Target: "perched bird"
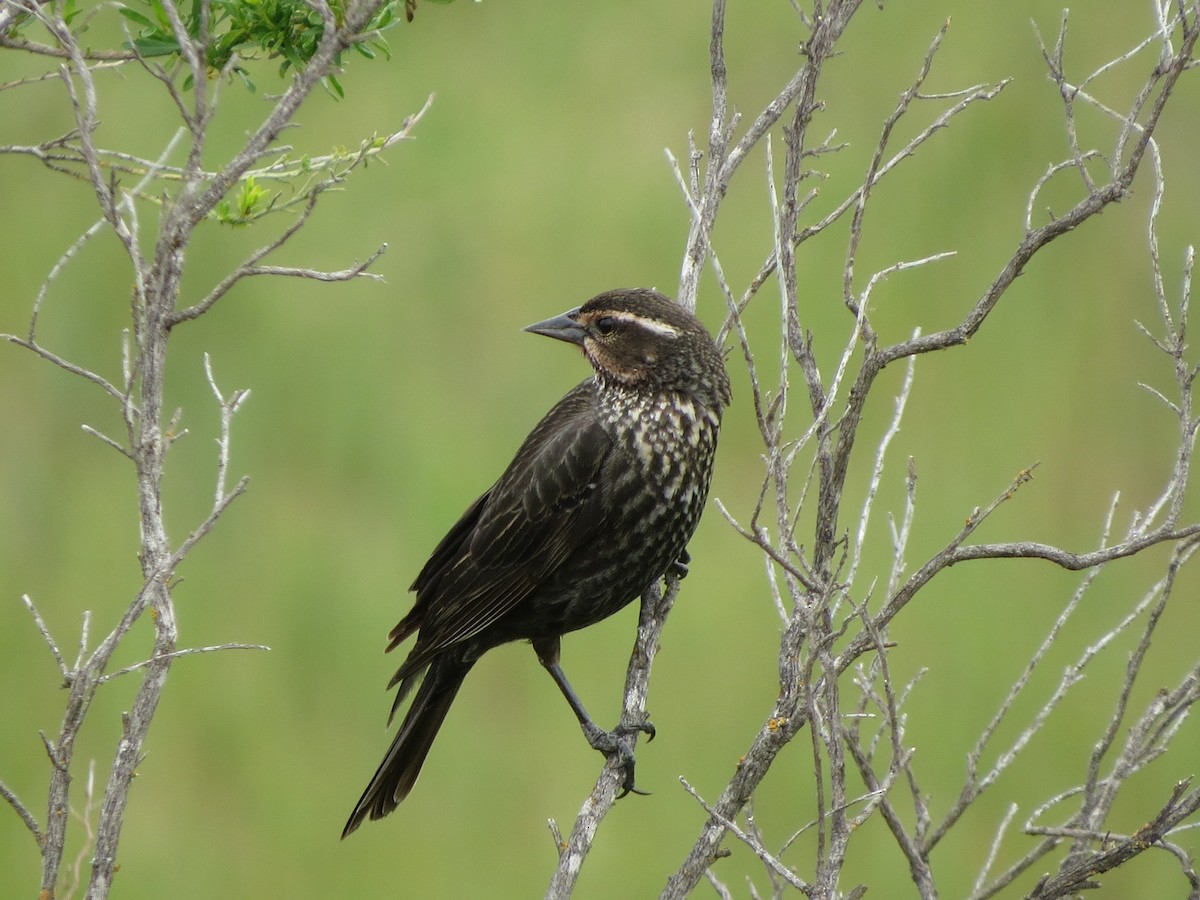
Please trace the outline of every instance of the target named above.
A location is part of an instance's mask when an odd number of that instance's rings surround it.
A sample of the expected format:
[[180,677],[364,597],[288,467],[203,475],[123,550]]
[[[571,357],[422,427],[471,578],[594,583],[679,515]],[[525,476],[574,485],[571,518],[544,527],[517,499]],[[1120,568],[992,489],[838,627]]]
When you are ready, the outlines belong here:
[[388,686],[400,685],[390,715],[418,688],[398,732],[344,828],[345,838],[367,818],[379,819],[391,812],[408,795],[462,681],[483,653],[505,642],[528,639],[576,714],[591,746],[625,763],[625,790],[633,790],[633,755],[624,733],[603,731],[591,721],[559,666],[560,636],[596,623],[620,610],[674,566],[686,566],[686,548],[705,506],[723,408],[730,402],[729,382],[721,353],[702,324],[688,311],[654,290],[637,289],[608,291],[561,315],[524,329],[580,346],[595,375],[573,389],[534,427],[499,480],[472,504],[439,543],[409,589],[416,592],[415,605],[390,633],[389,652],[416,632],[416,642]]

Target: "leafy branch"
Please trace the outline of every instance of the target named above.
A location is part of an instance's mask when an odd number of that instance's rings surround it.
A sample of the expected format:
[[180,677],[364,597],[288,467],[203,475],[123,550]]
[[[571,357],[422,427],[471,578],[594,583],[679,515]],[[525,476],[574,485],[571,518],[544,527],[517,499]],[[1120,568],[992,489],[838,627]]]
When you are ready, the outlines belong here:
[[[119,3],[118,12],[137,28],[137,35],[124,45],[142,58],[169,57],[171,64],[178,64],[187,57],[182,41],[204,47],[207,71],[219,73],[230,72],[239,76],[250,90],[257,90],[243,61],[256,58],[280,59],[277,75],[284,78],[289,69],[302,70],[311,62],[321,45],[329,17],[338,25],[347,19],[344,0],[332,0],[326,12],[300,0],[264,0],[252,4],[241,0],[212,0],[179,10],[177,15],[161,0],[141,0],[138,7]],[[390,48],[381,33],[396,23],[400,0],[385,0],[348,45],[365,58],[374,59],[377,51],[390,58]],[[334,74],[326,74],[325,83],[338,98],[344,97],[344,89]],[[332,56],[333,68],[341,69],[344,55],[340,50]],[[192,87],[191,74],[183,79],[184,90]]]
[[[137,490],[141,586],[112,617],[97,644],[92,636],[104,612],[85,612],[73,661],[48,628],[32,598],[23,598],[68,690],[58,734],[42,737],[49,762],[47,805],[42,821],[10,788],[0,783],[0,793],[34,838],[42,858],[41,896],[59,896],[70,817],[76,742],[92,710],[96,692],[116,677],[138,680],[95,811],[95,826],[87,819],[91,866],[86,897],[95,900],[108,896],[115,871],[125,810],[171,666],[182,656],[261,646],[237,641],[208,647],[182,647],[174,611],[178,568],[248,488],[248,477],[230,483],[232,424],[250,392],[221,390],[206,354],[203,371],[220,413],[212,507],[182,540],[171,538],[166,525],[163,490],[168,452],[187,428],[165,415],[168,351],[176,329],[205,315],[243,279],[253,276],[280,276],[339,282],[379,277],[368,271],[386,248],[368,253],[365,260],[334,271],[267,262],[311,221],[323,193],[342,188],[351,174],[408,137],[430,103],[388,134],[322,157],[298,157],[277,142],[309,95],[322,83],[341,93],[335,76],[348,48],[367,54],[395,15],[396,3],[368,0],[348,6],[319,0],[291,6],[291,18],[282,19],[287,1],[263,6],[226,0],[196,0],[185,7],[172,0],[151,0],[149,15],[125,16],[144,29],[128,50],[93,49],[80,39],[89,21],[70,2],[39,4],[30,0],[4,0],[0,10],[0,49],[47,62],[75,119],[70,133],[33,146],[0,146],[0,152],[31,158],[88,186],[100,215],[63,253],[32,300],[26,332],[0,337],[99,388],[104,401],[115,405],[125,432],[115,437],[85,423],[84,430],[130,462]],[[39,326],[60,274],[79,261],[81,248],[103,232],[116,235],[128,269],[130,321],[119,340],[120,377],[108,377],[57,352],[43,339]],[[155,160],[100,146],[96,135],[103,102],[116,102],[120,84],[99,83],[99,71],[135,64],[163,87],[180,121]],[[250,47],[282,57],[288,84],[238,150],[215,169],[203,167],[220,96],[221,77],[237,71]],[[213,222],[246,227],[288,210],[293,220],[212,287],[190,298],[182,288],[196,229]],[[149,616],[150,646],[138,652],[141,661],[110,672],[115,652],[134,638],[134,625]],[[2,91],[20,90],[45,80],[34,76],[2,86]],[[37,25],[52,42],[39,45],[22,35]],[[153,229],[143,222],[142,209],[153,204]]]

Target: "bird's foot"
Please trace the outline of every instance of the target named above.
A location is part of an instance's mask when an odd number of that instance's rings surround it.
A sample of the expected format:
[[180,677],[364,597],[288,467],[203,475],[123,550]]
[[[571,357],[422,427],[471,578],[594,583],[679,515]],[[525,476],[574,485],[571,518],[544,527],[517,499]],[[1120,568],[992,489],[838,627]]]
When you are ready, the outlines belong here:
[[648,741],[655,737],[657,731],[649,721],[630,725],[620,724],[611,731],[605,731],[591,722],[583,726],[584,735],[592,748],[602,753],[611,761],[615,760],[623,775],[622,790],[617,799],[630,793],[645,795],[650,793],[637,788],[635,782],[635,758],[628,736],[640,732],[648,735]]
[[679,579],[683,579],[688,574],[691,558],[689,553],[685,548],[674,562],[672,562],[668,569],[668,573]]

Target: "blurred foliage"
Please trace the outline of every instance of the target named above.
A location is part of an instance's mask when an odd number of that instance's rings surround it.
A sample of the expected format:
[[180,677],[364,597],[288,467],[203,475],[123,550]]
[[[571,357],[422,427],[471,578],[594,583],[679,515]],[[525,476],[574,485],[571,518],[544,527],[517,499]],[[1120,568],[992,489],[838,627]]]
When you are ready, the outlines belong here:
[[[689,0],[598,4],[512,1],[454,5],[390,30],[391,62],[344,73],[349,103],[315,96],[287,138],[299,157],[393,130],[435,90],[438,98],[414,135],[322,203],[278,264],[341,267],[389,244],[378,266],[387,286],[251,279],[176,336],[167,388],[188,432],[167,458],[168,523],[180,541],[211,504],[217,412],[201,368],[207,350],[222,389],[253,388],[233,428],[232,476],[251,474],[251,488],[182,568],[179,619],[185,642],[262,641],[273,651],[184,658],[175,666],[128,809],[117,897],[540,897],[556,853],[544,821],[570,823],[600,763],[527,646],[496,650],[468,680],[413,795],[398,813],[338,843],[340,827],[387,744],[385,634],[407,607],[405,588],[445,528],[495,476],[540,414],[586,372],[580,359],[518,330],[615,285],[674,287],[688,218],[661,149],[686,159],[686,133],[708,129],[708,9]],[[1037,478],[987,524],[982,540],[1029,538],[1089,549],[1118,490],[1118,525],[1157,494],[1176,443],[1171,417],[1137,382],[1168,389],[1172,370],[1131,324],[1156,322],[1144,233],[1151,191],[1141,182],[1130,199],[1040,255],[969,347],[918,360],[915,387],[868,535],[881,571],[891,554],[885,512],[902,510],[905,457],[913,456],[920,480],[910,566],[938,547],[1022,468],[1040,459]],[[955,16],[927,90],[1015,78],[998,100],[969,112],[877,188],[857,270],[956,248],[954,260],[892,277],[876,290],[876,324],[886,339],[953,324],[975,300],[1018,240],[1029,186],[1069,149],[1029,20],[1052,37],[1061,11],[1038,0],[979,5],[944,1],[864,7],[821,86],[814,134],[835,129],[846,150],[823,158],[816,219],[862,177],[884,119],[947,15]],[[63,698],[54,664],[18,598],[31,594],[65,649],[75,646],[83,609],[93,610],[93,640],[137,587],[136,515],[128,463],[79,429],[80,423],[119,433],[119,414],[94,389],[10,346],[0,350],[0,680],[4,685],[0,774],[38,814],[47,772],[38,730],[55,731]],[[618,803],[585,867],[577,897],[653,897],[705,818],[675,781],[681,774],[708,798],[721,789],[774,698],[778,627],[759,556],[711,511],[692,546],[693,566],[656,665],[649,706],[660,737],[639,751],[639,782],[655,794]],[[893,630],[892,674],[901,682],[928,668],[910,700],[908,731],[936,815],[961,785],[964,755],[1079,579],[1032,562],[959,566],[929,587]],[[1007,804],[1023,819],[1039,802],[1079,781],[1113,698],[1129,645],[1119,645],[1089,666],[1089,676],[1020,762],[940,849],[944,896],[965,895]],[[87,188],[22,157],[0,156],[9,222],[0,330],[22,332],[46,272],[98,214]],[[117,377],[130,282],[115,240],[101,234],[54,281],[39,328],[54,351]],[[802,33],[790,3],[730,4],[728,66],[734,103],[751,116],[795,69]],[[1167,169],[1161,247],[1173,296],[1184,246],[1200,236],[1199,89],[1187,77],[1160,134]],[[160,84],[132,70],[100,73],[101,143],[154,159],[178,123]],[[1016,713],[1042,701],[1066,665],[1158,576],[1164,553],[1107,569]],[[634,608],[564,642],[564,667],[599,722],[614,718],[636,615]],[[751,167],[735,181],[714,241],[734,285],[752,277],[772,246],[766,189]],[[850,321],[840,299],[845,229],[805,246],[800,262],[808,323],[827,363],[841,348]],[[735,392],[712,492],[741,517],[752,509],[762,471],[746,383],[734,356]],[[1147,5],[1104,0],[1073,11],[1068,61],[1087,73],[1153,30]],[[811,756],[802,738],[778,763],[755,807],[758,825],[779,844],[812,817]],[[0,143],[40,142],[74,127],[62,83],[52,80],[0,93]],[[191,250],[184,299],[196,299],[283,226],[274,215],[242,228],[202,228]],[[877,822],[865,829],[844,884],[870,879],[878,896],[908,896],[906,868]],[[1193,655],[1200,607],[1176,602],[1155,641],[1156,659],[1134,703],[1179,677],[1172,663]],[[1196,722],[1186,723],[1180,742],[1123,805],[1131,829],[1200,755]],[[218,166],[267,112],[261,95],[229,91],[205,150],[206,166]],[[76,758],[106,772],[133,682],[102,691]],[[0,897],[30,893],[37,849],[14,815],[0,809]],[[1107,896],[1181,896],[1185,891],[1167,853],[1106,879]],[[900,372],[881,377],[846,511],[859,504]],[[1133,96],[1153,62],[1151,51],[1092,85],[1117,108]],[[734,844],[717,872],[744,897],[746,877],[767,886],[754,855]],[[747,316],[752,339],[774,360],[777,310],[766,293]],[[1101,115],[1081,110],[1081,139],[1109,146],[1115,130]],[[0,84],[42,71],[19,54],[0,50]],[[725,307],[709,281],[698,312],[715,329]],[[1043,197],[1049,207],[1079,196],[1064,178]],[[784,859],[805,868],[813,848],[800,838]],[[245,62],[257,82],[278,72],[275,61]],[[1023,847],[1014,825],[998,865]],[[74,800],[84,813],[82,768]]]
[[[211,73],[234,72],[252,89],[256,89],[244,61],[260,54],[266,58],[281,58],[277,75],[284,78],[289,68],[302,69],[317,51],[325,30],[325,23],[321,13],[302,0],[212,0],[206,11],[199,0],[192,0],[192,4],[183,6],[182,26],[187,35],[195,41],[205,28],[212,37],[208,45],[207,66]],[[137,28],[137,36],[124,44],[147,58],[168,56],[177,62],[181,59],[181,49],[175,29],[161,0],[138,0],[139,8],[126,4],[117,4],[118,12]],[[395,24],[402,0],[390,0],[382,4],[370,23],[370,30],[381,32]],[[352,44],[353,48],[366,58],[374,59],[376,50],[390,56],[390,48],[381,34],[368,41]],[[345,4],[340,0],[330,0],[329,7],[339,25],[345,19]],[[341,98],[344,94],[340,81],[330,76],[328,86]],[[184,79],[184,87],[190,87],[191,75]],[[342,56],[340,52],[335,58],[342,66]]]

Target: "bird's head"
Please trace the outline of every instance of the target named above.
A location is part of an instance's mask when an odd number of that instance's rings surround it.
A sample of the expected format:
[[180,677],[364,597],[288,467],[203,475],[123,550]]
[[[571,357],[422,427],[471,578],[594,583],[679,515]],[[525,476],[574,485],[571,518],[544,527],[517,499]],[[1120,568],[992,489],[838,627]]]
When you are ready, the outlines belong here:
[[683,307],[655,291],[647,289],[625,289],[606,292],[563,314],[529,326],[525,330],[579,345],[602,382],[635,391],[676,391],[692,395],[717,411],[730,401],[729,383],[722,355],[701,322]]

